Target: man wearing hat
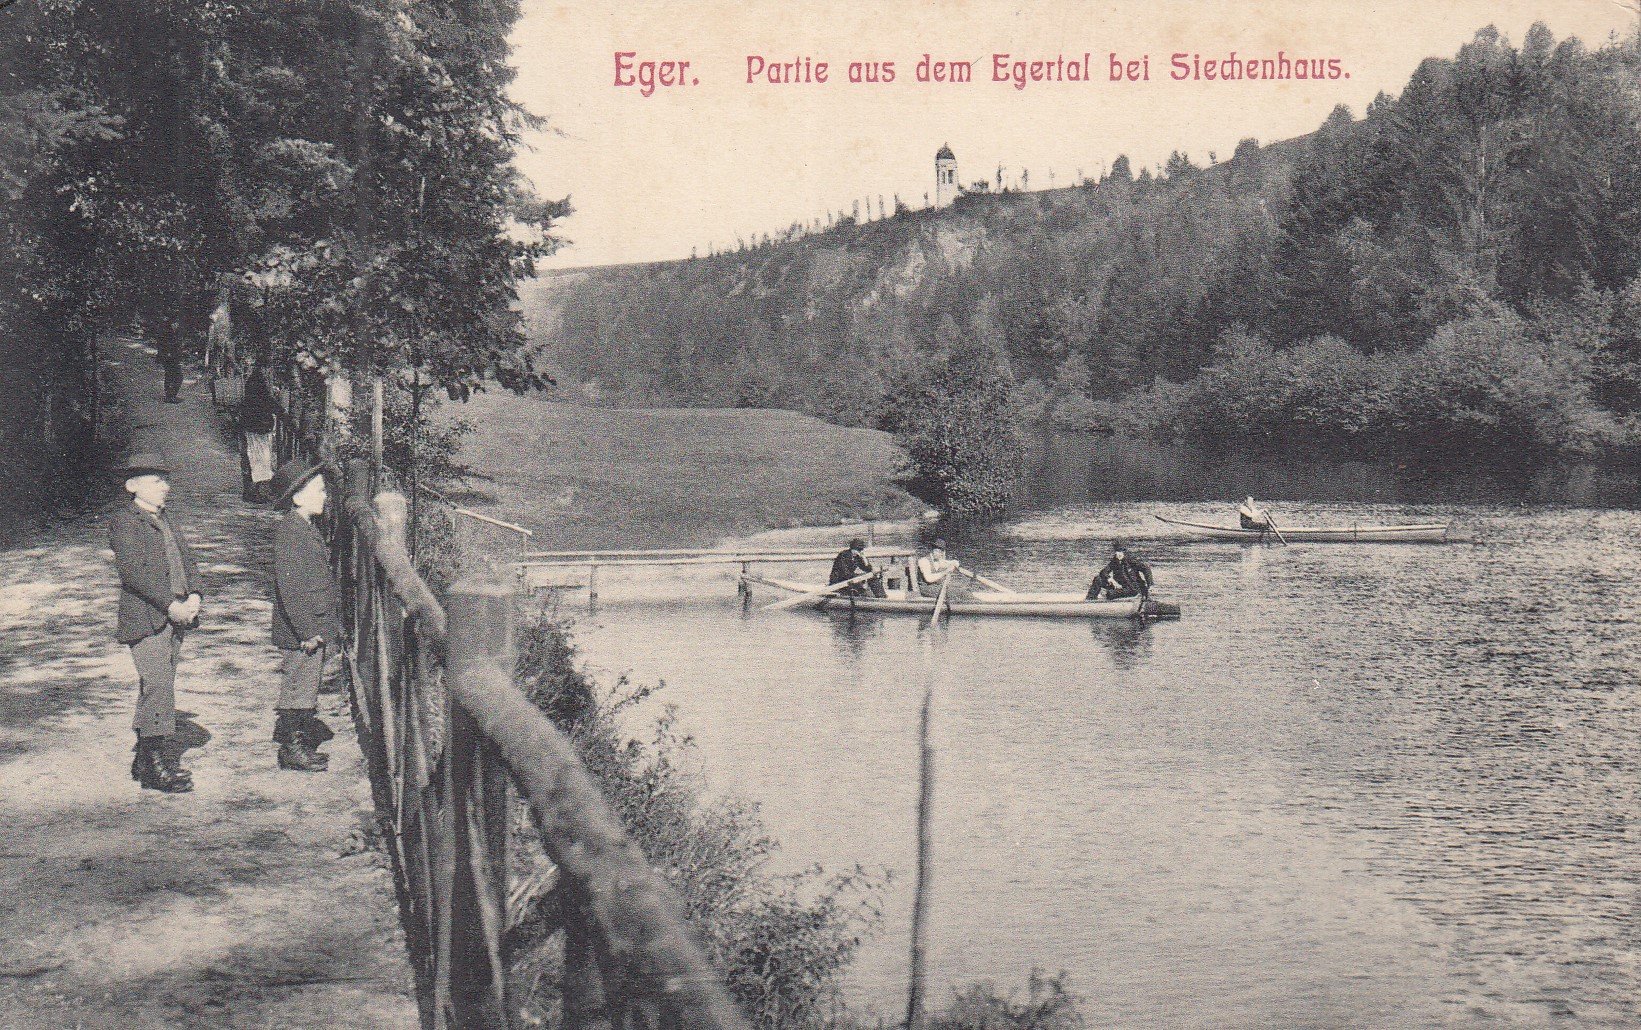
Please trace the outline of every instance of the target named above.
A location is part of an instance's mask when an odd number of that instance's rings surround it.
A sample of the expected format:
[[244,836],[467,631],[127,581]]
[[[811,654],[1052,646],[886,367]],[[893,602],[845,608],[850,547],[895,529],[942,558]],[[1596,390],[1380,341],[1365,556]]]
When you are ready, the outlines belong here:
[[150,451],[133,454],[121,471],[132,502],[118,510],[110,520],[110,543],[121,584],[115,639],[130,647],[139,678],[139,696],[133,726],[138,738],[131,773],[143,788],[178,794],[192,790],[192,779],[170,747],[175,728],[175,677],[185,630],[197,625],[201,601],[199,579],[193,555],[165,510],[170,488],[166,477],[170,471],[161,455]]
[[[875,571],[873,567],[865,558],[863,553],[867,546],[866,540],[857,537],[850,540],[848,547],[838,553],[833,562],[828,583],[833,584],[849,580],[862,573]],[[886,591],[881,581],[881,576],[875,576],[865,582],[875,597],[886,597]],[[865,592],[861,584],[854,584],[839,592],[844,595],[862,596]]]
[[321,771],[327,767],[328,757],[314,749],[334,735],[316,715],[318,690],[327,653],[340,646],[339,591],[330,570],[328,550],[313,521],[324,512],[328,497],[322,467],[293,458],[274,472],[270,489],[275,509],[285,512],[275,527],[273,553],[274,583],[272,635],[284,658],[283,683],[277,703],[273,740],[279,744],[278,761],[281,768],[302,771]]
[[1129,554],[1125,541],[1118,539],[1112,541],[1112,559],[1095,576],[1086,596],[1088,600],[1098,600],[1103,590],[1106,600],[1117,600],[1140,596],[1148,599],[1153,580],[1151,567],[1144,561]]

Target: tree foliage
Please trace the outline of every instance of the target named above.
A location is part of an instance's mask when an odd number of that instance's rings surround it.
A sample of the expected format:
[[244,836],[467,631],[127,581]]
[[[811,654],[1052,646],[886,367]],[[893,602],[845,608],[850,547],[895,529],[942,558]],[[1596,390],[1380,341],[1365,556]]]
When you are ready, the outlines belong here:
[[567,205],[536,201],[511,167],[512,152],[531,117],[509,98],[508,33],[519,12],[513,0],[96,0],[39,0],[5,12],[16,31],[6,39],[8,113],[0,122],[0,151],[23,151],[23,163],[8,163],[0,225],[14,248],[6,301],[36,330],[27,346],[42,362],[95,369],[84,355],[100,334],[134,324],[161,346],[197,347],[220,288],[231,286],[237,311],[276,364],[322,376],[385,376],[414,393],[434,386],[463,397],[492,380],[518,390],[548,383],[539,352],[527,341],[514,305],[516,284],[554,244],[548,228]]

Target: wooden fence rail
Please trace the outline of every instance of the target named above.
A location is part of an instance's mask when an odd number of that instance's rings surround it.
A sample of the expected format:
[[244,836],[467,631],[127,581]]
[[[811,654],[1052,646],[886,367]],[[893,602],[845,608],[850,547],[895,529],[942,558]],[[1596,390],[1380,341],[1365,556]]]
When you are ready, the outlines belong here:
[[[509,993],[514,914],[522,907],[510,868],[510,834],[520,794],[556,874],[550,878],[563,928],[532,947],[562,948],[561,1023],[571,1030],[724,1030],[746,1026],[684,920],[678,899],[627,836],[567,738],[514,686],[516,588],[480,580],[461,580],[441,602],[417,573],[406,548],[407,506],[403,495],[387,492],[369,497],[369,468],[357,461],[348,467],[343,502],[331,525],[333,556],[344,589],[353,712],[368,770],[415,978],[422,1025],[427,1030],[508,1028],[520,1002]],[[285,419],[281,451],[318,454],[311,419]]]

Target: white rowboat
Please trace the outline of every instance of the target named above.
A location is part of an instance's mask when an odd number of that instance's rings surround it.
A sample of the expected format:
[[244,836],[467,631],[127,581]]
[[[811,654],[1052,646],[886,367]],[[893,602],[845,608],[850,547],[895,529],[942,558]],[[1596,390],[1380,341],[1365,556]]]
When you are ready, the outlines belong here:
[[[1308,527],[1281,525],[1281,536],[1289,541],[1344,543],[1440,543],[1454,540],[1451,522],[1401,525],[1354,525],[1342,527]],[[1274,535],[1271,530],[1247,529],[1194,523],[1156,515],[1160,521],[1210,539],[1255,542]]]
[[[964,615],[1063,618],[1103,618],[1132,619],[1142,615],[1142,602],[1139,598],[1114,601],[1090,601],[1081,593],[1038,592],[1030,593],[978,592],[963,599],[947,599],[942,614]],[[897,590],[886,598],[874,597],[817,596],[797,607],[923,615],[932,614],[937,599]],[[820,588],[813,583],[748,576],[747,581],[794,593],[811,593]],[[1177,606],[1151,601],[1144,617],[1177,618]]]

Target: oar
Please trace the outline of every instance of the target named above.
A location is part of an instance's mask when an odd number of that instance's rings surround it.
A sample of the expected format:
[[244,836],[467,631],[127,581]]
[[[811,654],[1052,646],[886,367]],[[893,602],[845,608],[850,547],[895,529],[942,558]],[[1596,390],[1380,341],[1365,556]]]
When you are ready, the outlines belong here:
[[982,576],[966,568],[959,566],[958,571],[980,584],[996,591],[1012,594],[1018,593],[1018,591]]
[[1268,511],[1265,511],[1266,523],[1269,527],[1276,535],[1279,541],[1285,546],[1288,544],[1279,527],[1275,524],[1274,519]]
[[930,623],[931,628],[938,627],[941,611],[946,604],[947,591],[951,580],[948,574],[942,581]]
[[762,611],[777,611],[789,609],[810,601],[829,595],[869,579],[878,574],[876,570],[862,573],[850,579],[838,582],[823,588],[802,593],[794,597],[763,606]]

